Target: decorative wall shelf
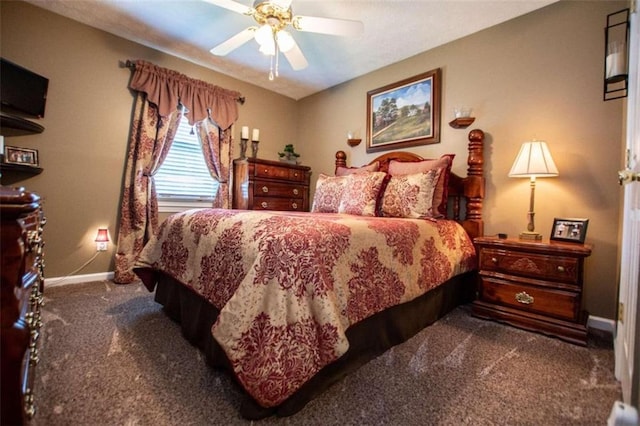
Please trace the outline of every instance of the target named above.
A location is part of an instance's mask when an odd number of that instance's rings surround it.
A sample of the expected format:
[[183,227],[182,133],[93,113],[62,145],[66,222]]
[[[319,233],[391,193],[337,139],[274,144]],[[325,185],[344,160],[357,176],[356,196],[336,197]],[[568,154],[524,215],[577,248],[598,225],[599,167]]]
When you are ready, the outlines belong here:
[[0,165],[0,183],[3,185],[11,185],[33,176],[40,174],[43,170],[43,168],[26,165],[5,163],[3,161]]
[[475,121],[475,117],[458,117],[460,118],[456,118],[450,122],[449,123],[450,126],[457,129],[467,128],[470,125]]
[[41,133],[44,131],[44,127],[41,125],[32,121],[16,116],[8,114],[4,112],[0,112],[0,122],[1,134],[7,137]]

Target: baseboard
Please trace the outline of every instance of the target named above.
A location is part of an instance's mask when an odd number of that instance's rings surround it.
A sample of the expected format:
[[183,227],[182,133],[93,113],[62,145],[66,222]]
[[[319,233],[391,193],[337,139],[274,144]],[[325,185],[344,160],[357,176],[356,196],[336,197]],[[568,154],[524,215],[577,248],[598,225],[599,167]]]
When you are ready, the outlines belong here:
[[114,277],[114,272],[104,272],[102,273],[98,273],[78,275],[74,275],[66,277],[59,277],[45,278],[45,288],[60,286],[64,285],[77,284],[95,281],[112,280]]
[[615,335],[616,322],[614,320],[590,315],[588,319],[587,327],[607,332],[613,336]]

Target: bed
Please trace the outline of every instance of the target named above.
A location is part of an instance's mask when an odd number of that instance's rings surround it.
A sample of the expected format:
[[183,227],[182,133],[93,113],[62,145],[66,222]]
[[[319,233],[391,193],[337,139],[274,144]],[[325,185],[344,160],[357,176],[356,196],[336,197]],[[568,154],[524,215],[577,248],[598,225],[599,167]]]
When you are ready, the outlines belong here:
[[141,253],[134,270],[170,317],[181,324],[184,337],[204,351],[209,364],[229,370],[246,396],[239,410],[246,419],[257,419],[272,415],[287,416],[296,413],[312,398],[355,369],[439,319],[455,307],[471,301],[475,293],[476,258],[472,238],[483,234],[482,208],[484,196],[483,157],[483,132],[476,129],[469,133],[466,177],[451,172],[452,155],[429,160],[408,152],[389,152],[360,167],[347,167],[346,154],[340,150],[335,157],[335,175],[319,175],[312,212],[292,212],[202,209],[175,214],[166,219]]

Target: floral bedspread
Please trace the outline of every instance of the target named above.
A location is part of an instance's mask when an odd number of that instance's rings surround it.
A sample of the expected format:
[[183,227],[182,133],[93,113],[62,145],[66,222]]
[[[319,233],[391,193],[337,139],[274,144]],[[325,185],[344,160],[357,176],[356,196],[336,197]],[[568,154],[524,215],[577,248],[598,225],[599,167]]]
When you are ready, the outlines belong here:
[[[148,243],[139,257],[136,267],[163,271],[206,298],[221,311],[211,333],[225,352],[240,383],[264,407],[276,406],[289,397],[324,366],[339,358],[350,347],[344,332],[349,326],[390,306],[410,301],[454,276],[475,268],[475,250],[465,231],[454,221],[438,220],[378,218],[335,214],[204,209],[189,211],[171,216],[163,222],[156,237]],[[156,283],[145,283],[151,291]]]

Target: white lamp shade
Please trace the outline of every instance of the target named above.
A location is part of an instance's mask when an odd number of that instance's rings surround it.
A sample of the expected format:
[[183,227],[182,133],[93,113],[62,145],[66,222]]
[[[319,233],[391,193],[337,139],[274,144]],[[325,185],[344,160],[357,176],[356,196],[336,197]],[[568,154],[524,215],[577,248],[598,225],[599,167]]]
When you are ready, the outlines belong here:
[[547,145],[545,141],[530,141],[523,144],[509,173],[509,177],[530,177],[528,178],[558,176],[559,172],[554,162]]
[[273,30],[270,25],[264,24],[255,32],[254,37],[260,46],[264,46],[266,44],[273,44]]

